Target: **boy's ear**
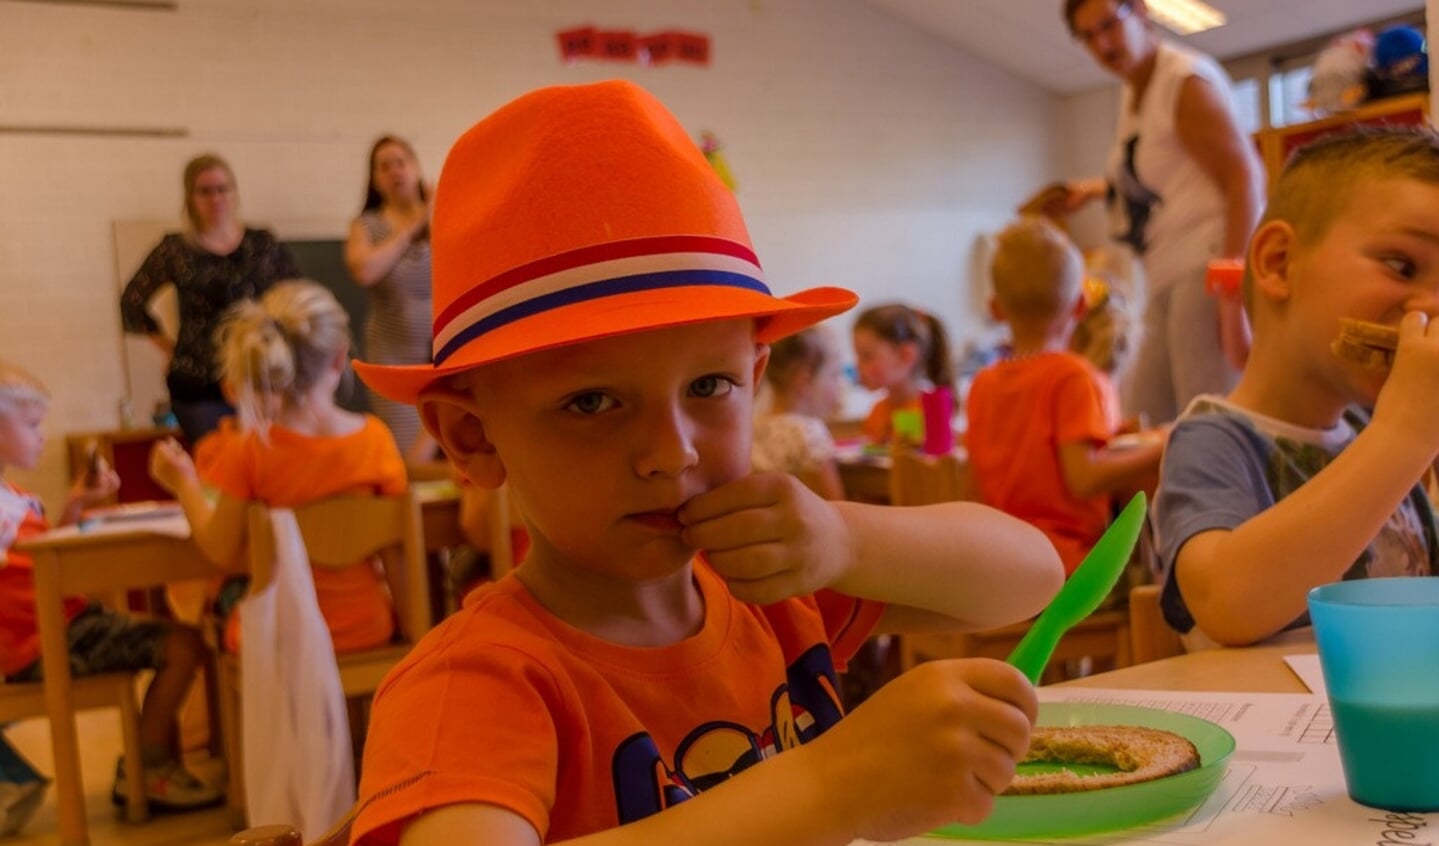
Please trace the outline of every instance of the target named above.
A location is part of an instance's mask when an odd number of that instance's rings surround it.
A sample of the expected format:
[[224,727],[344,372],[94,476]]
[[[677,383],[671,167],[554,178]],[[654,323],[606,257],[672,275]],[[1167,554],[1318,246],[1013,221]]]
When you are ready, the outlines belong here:
[[1261,225],[1255,232],[1250,241],[1248,264],[1254,287],[1254,295],[1277,301],[1287,300],[1292,294],[1291,266],[1297,235],[1292,225],[1282,220],[1270,220]]
[[993,321],[998,322],[1005,322],[1006,319],[1001,305],[997,298],[991,295],[987,301],[989,313]]
[[756,343],[755,348],[756,357],[754,362],[753,375],[753,383],[755,392],[758,392],[760,386],[770,357],[770,346],[765,343]]
[[505,481],[506,473],[503,463],[493,444],[488,439],[479,412],[479,407],[470,391],[454,388],[445,380],[422,391],[417,403],[419,415],[426,429],[437,441],[453,466],[472,482],[482,487],[497,488]]

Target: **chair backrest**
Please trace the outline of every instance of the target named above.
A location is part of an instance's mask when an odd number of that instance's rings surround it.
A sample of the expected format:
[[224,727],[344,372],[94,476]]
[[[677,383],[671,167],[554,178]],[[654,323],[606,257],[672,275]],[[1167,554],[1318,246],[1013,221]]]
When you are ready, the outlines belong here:
[[1129,595],[1130,634],[1132,641],[1132,657],[1135,664],[1183,654],[1184,650],[1180,637],[1165,621],[1160,606],[1160,585],[1148,584],[1131,588]]
[[[230,846],[305,846],[301,834],[290,825],[267,825],[250,828],[233,835],[229,842]],[[312,842],[307,846],[346,846],[349,842],[351,829],[357,810],[353,810],[329,832]]]
[[900,506],[915,506],[973,498],[967,456],[961,448],[939,456],[924,454],[916,450],[896,448],[892,450],[889,488],[891,505]]
[[[312,567],[344,568],[375,554],[380,557],[396,606],[402,631],[408,640],[416,640],[429,630],[432,624],[420,509],[411,493],[396,496],[340,496],[321,500],[293,509]],[[275,550],[268,505],[252,502],[246,510],[252,593],[270,583]]]

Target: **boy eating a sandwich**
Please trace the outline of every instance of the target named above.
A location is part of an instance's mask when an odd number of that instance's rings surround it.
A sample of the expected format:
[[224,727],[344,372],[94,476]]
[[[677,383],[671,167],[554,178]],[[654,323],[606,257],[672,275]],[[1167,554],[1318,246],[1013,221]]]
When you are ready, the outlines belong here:
[[[1191,647],[1252,644],[1308,624],[1305,599],[1310,588],[1336,580],[1384,576],[1425,576],[1437,573],[1434,513],[1419,481],[1439,452],[1439,282],[1439,136],[1427,128],[1386,128],[1321,139],[1297,151],[1286,166],[1248,250],[1244,295],[1254,328],[1254,345],[1239,384],[1227,397],[1198,397],[1172,431],[1163,463],[1155,513],[1161,566],[1166,574],[1161,603],[1166,617]],[[1387,368],[1382,330],[1342,328],[1356,321],[1397,330],[1397,347]]]
[[482,843],[488,846],[781,843],[843,846],[858,837],[893,840],[950,820],[977,821],[1008,784],[1036,714],[1034,689],[1010,666],[980,659],[933,662],[909,671],[845,717],[834,673],[873,630],[921,626],[986,627],[1036,614],[1063,579],[1056,552],[1036,529],[971,502],[899,510],[821,500],[790,475],[748,473],[754,391],[767,363],[768,343],[853,306],[850,292],[823,287],[780,298],[769,293],[734,198],[675,119],[652,96],[626,82],[531,91],[474,126],[452,147],[436,193],[433,223],[434,363],[408,367],[356,366],[372,388],[394,400],[413,403],[457,470],[478,486],[507,484],[527,523],[532,546],[516,571],[469,594],[464,608],[430,633],[388,677],[377,693],[366,747],[354,843]]

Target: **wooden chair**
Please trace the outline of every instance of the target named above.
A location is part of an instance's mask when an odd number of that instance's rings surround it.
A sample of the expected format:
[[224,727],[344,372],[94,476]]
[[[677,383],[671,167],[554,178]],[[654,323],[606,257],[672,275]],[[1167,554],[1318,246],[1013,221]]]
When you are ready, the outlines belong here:
[[[306,846],[300,833],[293,826],[283,825],[268,825],[251,828],[236,834],[229,841],[230,846]],[[328,832],[307,846],[348,846],[351,830],[357,811],[353,810]]]
[[[967,458],[961,449],[944,456],[927,456],[911,450],[897,450],[893,452],[890,486],[892,504],[900,506],[975,499],[975,492]],[[1045,681],[1064,680],[1064,664],[1086,658],[1108,661],[1116,668],[1132,664],[1128,616],[1124,611],[1101,611],[1091,615],[1066,633],[1058,645],[1046,671]],[[926,660],[959,657],[988,657],[1004,660],[1029,629],[1030,622],[1023,622],[976,632],[907,634],[900,637],[900,665],[904,670]]]
[[[380,556],[398,614],[401,643],[336,656],[341,686],[346,697],[373,693],[388,672],[433,625],[419,507],[411,493],[395,497],[335,497],[294,509],[312,567],[346,567],[369,556]],[[245,805],[240,711],[240,663],[238,655],[227,653],[219,656],[219,696],[229,779],[229,806],[236,822],[244,821]],[[247,512],[247,531],[252,595],[270,582],[274,557],[274,538],[267,506],[252,503]]]
[[1133,587],[1129,593],[1129,625],[1132,643],[1132,655],[1135,663],[1142,663],[1183,654],[1185,650],[1179,635],[1164,620],[1160,605],[1161,586],[1152,584]]
[[927,455],[911,449],[894,448],[891,453],[891,466],[889,476],[890,504],[898,506],[924,505],[942,502],[974,499],[967,457],[960,449],[941,456]]
[[[137,673],[117,672],[72,679],[71,688],[74,709],[78,711],[113,707],[119,710],[124,755],[127,762],[126,771],[127,802],[126,817],[130,822],[143,822],[150,817],[144,786],[141,746],[139,731],[139,708],[136,695]],[[0,682],[0,724],[18,720],[48,716],[43,682]]]
[[[143,768],[133,763],[143,761],[139,731],[139,707],[136,690],[139,673],[133,672],[116,672],[71,679],[71,695],[74,711],[80,711],[114,707],[118,709],[121,727],[123,753],[126,760],[127,819],[132,822],[142,822],[149,819],[150,813],[145,794]],[[0,678],[0,725],[10,721],[49,716],[46,700],[44,682],[7,682]],[[125,610],[129,607],[128,593],[120,589],[105,597],[106,604],[113,609]],[[62,775],[57,767],[57,782]]]

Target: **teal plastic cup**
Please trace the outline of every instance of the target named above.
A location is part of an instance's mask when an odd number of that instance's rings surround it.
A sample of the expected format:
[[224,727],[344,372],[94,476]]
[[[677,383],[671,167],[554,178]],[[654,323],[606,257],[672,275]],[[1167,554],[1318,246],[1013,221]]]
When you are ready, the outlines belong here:
[[1359,804],[1392,811],[1439,812],[1439,650],[1439,577],[1352,580],[1321,586],[1309,592],[1308,601],[1349,795]]

